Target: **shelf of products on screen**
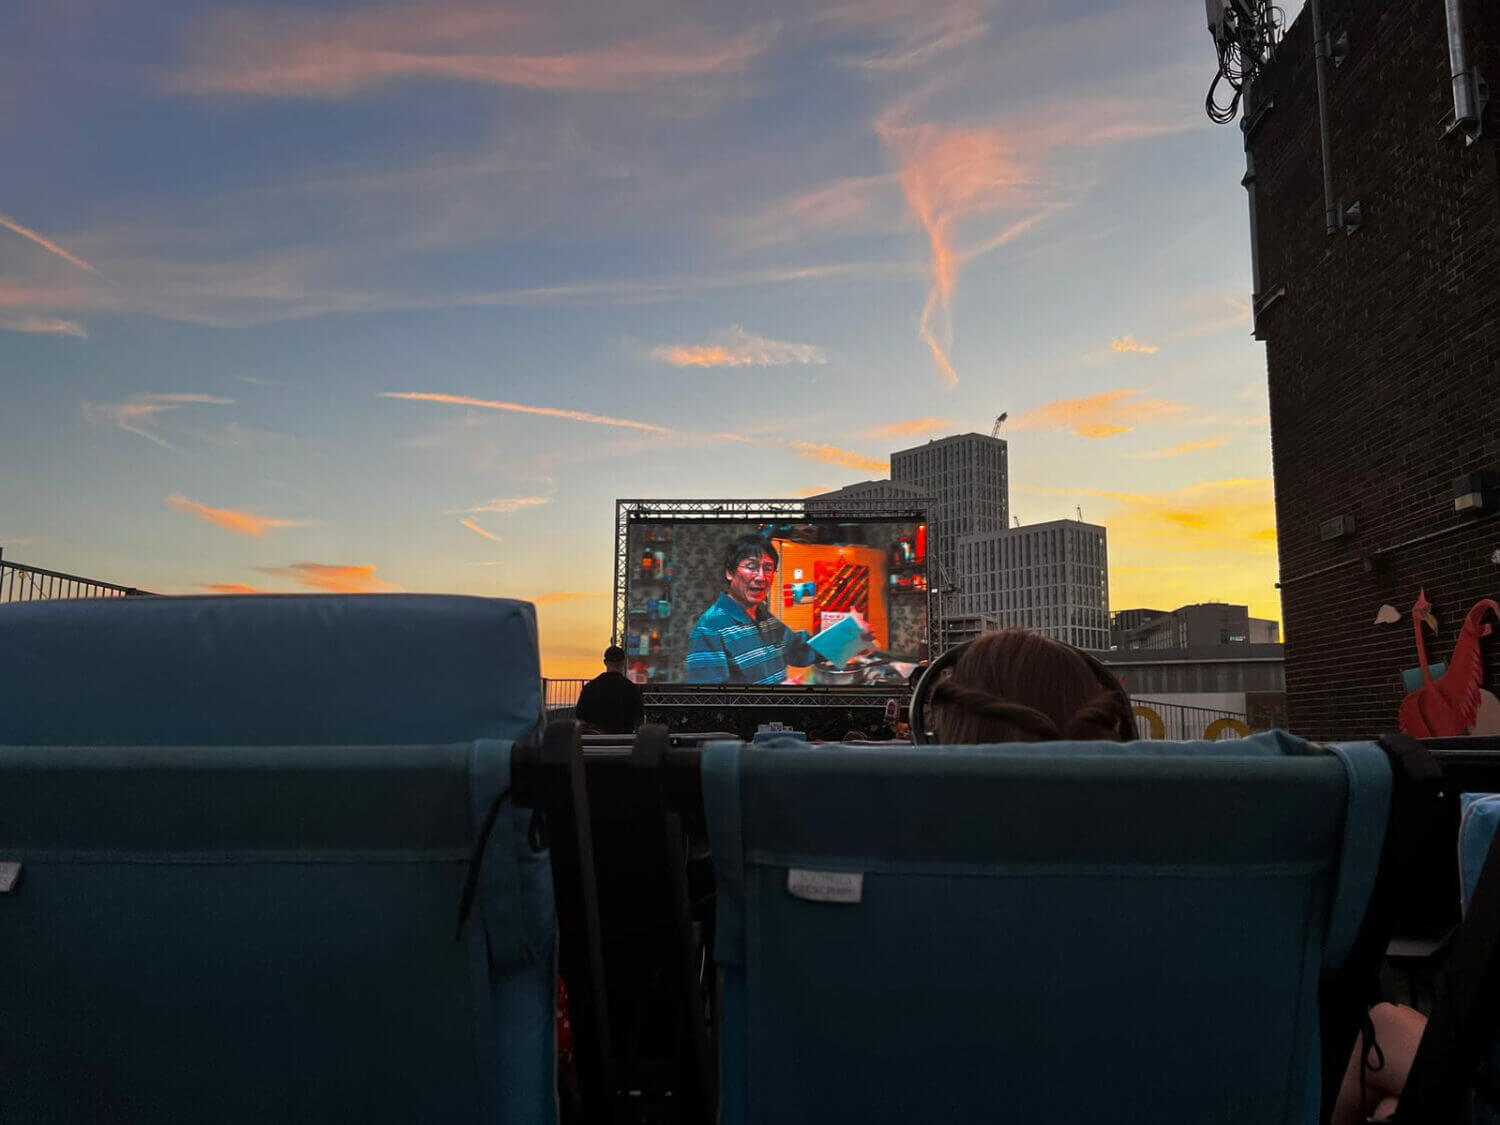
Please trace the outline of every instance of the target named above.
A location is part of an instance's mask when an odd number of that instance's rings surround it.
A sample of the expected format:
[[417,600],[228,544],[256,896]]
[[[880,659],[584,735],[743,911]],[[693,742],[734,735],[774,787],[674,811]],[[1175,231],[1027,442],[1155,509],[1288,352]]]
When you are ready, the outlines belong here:
[[627,635],[625,639],[625,647],[628,655],[641,657],[646,656],[662,656],[662,644],[660,632],[653,629],[651,633],[631,634]]

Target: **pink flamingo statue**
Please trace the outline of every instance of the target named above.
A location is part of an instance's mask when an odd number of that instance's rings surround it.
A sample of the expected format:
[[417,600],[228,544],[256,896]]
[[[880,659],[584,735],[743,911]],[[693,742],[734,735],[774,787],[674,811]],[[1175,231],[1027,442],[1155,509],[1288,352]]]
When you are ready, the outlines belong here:
[[1500,718],[1500,702],[1489,692],[1482,690],[1483,664],[1480,641],[1494,631],[1494,626],[1484,621],[1485,615],[1493,615],[1500,621],[1500,603],[1487,598],[1475,604],[1465,619],[1452,657],[1443,675],[1435,680],[1430,672],[1423,630],[1424,624],[1435,625],[1424,589],[1411,610],[1423,684],[1404,699],[1399,712],[1399,727],[1402,732],[1417,737],[1459,736],[1475,732],[1476,726],[1485,731]]

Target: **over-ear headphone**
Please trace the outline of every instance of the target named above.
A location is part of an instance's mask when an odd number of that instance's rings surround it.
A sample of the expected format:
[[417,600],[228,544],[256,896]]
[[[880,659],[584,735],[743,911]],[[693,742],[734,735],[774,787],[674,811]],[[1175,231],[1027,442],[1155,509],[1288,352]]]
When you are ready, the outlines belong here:
[[[970,640],[943,653],[926,668],[915,687],[910,700],[909,713],[912,742],[917,745],[928,744],[927,719],[927,704],[932,692],[944,673],[952,667],[975,641]],[[1103,689],[1125,693],[1123,687],[1113,673],[1090,653],[1059,641],[1063,645],[1079,655],[1087,664]],[[1132,711],[1124,733],[1126,741],[1136,741],[1140,737]]]

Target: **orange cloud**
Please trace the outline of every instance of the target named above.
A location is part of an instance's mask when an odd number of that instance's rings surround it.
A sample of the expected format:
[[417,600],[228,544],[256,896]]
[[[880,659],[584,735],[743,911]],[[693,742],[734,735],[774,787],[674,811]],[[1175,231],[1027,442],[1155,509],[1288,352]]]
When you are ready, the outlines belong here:
[[462,519],[459,524],[478,535],[489,540],[499,542],[503,538],[490,532],[472,520],[468,519]]
[[741,72],[768,46],[772,35],[764,28],[727,36],[686,28],[582,50],[556,50],[540,45],[529,51],[515,51],[516,39],[529,29],[513,12],[497,7],[453,3],[424,6],[421,11],[384,10],[331,13],[240,12],[223,14],[202,23],[189,43],[190,61],[170,84],[179,91],[277,97],[342,98],[398,80],[422,78],[560,92],[626,92],[647,89],[694,77]]
[[560,604],[579,600],[604,597],[607,592],[601,591],[590,591],[586,592],[572,591],[559,591],[533,596],[528,599],[535,605],[547,605]]
[[1222,437],[1187,442],[1177,445],[1148,452],[1129,455],[1132,459],[1147,460],[1161,459],[1187,455],[1193,453],[1207,451],[1219,448],[1226,444],[1226,439]]
[[89,335],[82,325],[72,320],[34,314],[0,315],[0,330],[34,334],[56,335],[85,338]]
[[949,419],[934,417],[924,417],[886,424],[868,428],[862,432],[871,438],[901,438],[939,432],[950,429],[953,425]]
[[784,443],[805,458],[857,470],[878,473],[883,475],[889,472],[889,462],[868,457],[831,445],[802,441],[789,441]]
[[1185,405],[1174,401],[1140,397],[1143,392],[1131,388],[1054,402],[1020,414],[1009,420],[1011,430],[1044,430],[1065,429],[1085,438],[1105,438],[1128,432],[1137,424],[1154,422],[1179,417],[1188,411]]
[[175,510],[190,515],[228,531],[253,538],[263,538],[268,531],[289,527],[303,526],[305,521],[276,519],[228,509],[215,509],[188,499],[178,493],[167,498],[166,503]]
[[288,579],[308,588],[330,593],[355,594],[397,591],[400,587],[376,578],[374,566],[347,565],[331,565],[308,562],[300,562],[284,568],[260,568],[265,573]]
[[930,255],[929,268],[930,284],[919,327],[919,339],[928,346],[943,382],[953,388],[959,380],[949,356],[952,339],[951,309],[960,265],[966,256],[955,246],[958,225],[968,218],[1015,207],[1023,201],[1022,193],[1034,175],[997,131],[991,129],[904,124],[892,113],[877,121],[877,133],[899,162],[898,178],[908,207],[928,238]]
[[1158,346],[1146,344],[1135,340],[1130,334],[1112,340],[1111,346],[1115,353],[1153,355],[1159,351]]
[[812,345],[781,342],[750,333],[735,325],[726,334],[722,342],[699,345],[676,345],[654,348],[651,355],[673,366],[709,368],[717,367],[770,366],[824,364],[828,361],[822,350]]
[[0,226],[29,240],[70,264],[89,272],[97,272],[96,267],[66,250],[56,243],[46,238],[37,232],[26,227],[5,215],[0,214]]
[[264,590],[247,585],[239,584],[204,584],[200,588],[206,592],[218,594],[233,595],[263,594],[269,592]]

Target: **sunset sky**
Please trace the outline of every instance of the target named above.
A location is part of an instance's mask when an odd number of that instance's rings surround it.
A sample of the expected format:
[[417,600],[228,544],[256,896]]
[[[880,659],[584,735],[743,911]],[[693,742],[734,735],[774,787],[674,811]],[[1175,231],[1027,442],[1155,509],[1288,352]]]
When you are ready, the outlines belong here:
[[1215,61],[1200,5],[1160,1],[844,0],[832,3],[547,2],[248,5],[117,0],[11,0],[0,24],[0,545],[8,559],[171,593],[235,590],[445,591],[535,600],[549,675],[592,674],[608,636],[615,497],[797,496],[884,474],[887,453],[945,433],[988,430],[1008,410],[1012,511],[1026,523],[1075,514],[1108,525],[1113,608],[1227,599],[1279,620],[1263,349],[1250,338],[1248,236],[1240,129],[1211,125],[1202,108]]

